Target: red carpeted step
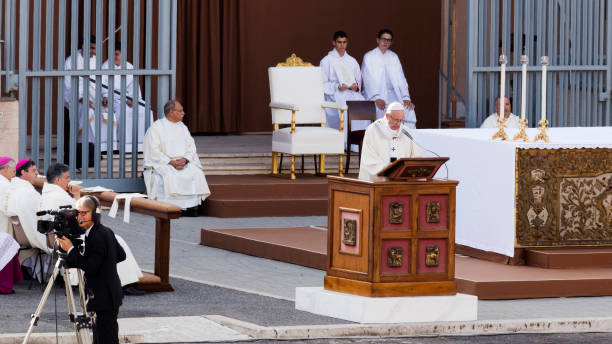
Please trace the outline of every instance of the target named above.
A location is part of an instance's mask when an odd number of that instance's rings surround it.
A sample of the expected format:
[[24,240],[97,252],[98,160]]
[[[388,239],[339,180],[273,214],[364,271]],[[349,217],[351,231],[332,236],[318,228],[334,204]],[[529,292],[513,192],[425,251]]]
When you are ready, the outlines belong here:
[[568,268],[578,268],[589,267],[587,268],[603,267],[612,268],[612,248],[570,248],[566,249],[544,248],[540,249],[532,248],[526,250],[525,255],[527,265],[545,268],[563,269]]
[[202,215],[209,216],[227,218],[250,217],[274,217],[297,216],[326,216],[328,212],[328,198],[310,198],[278,199],[261,198],[259,199],[207,199],[204,204]]

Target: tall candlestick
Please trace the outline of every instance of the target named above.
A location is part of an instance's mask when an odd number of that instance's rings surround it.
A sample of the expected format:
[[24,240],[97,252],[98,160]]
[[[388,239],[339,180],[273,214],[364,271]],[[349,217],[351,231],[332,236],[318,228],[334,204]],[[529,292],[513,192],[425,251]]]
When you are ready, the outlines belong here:
[[541,120],[546,120],[546,78],[548,61],[548,57],[546,56],[542,56],[541,58],[542,72],[542,95]]
[[522,55],[521,59],[522,67],[522,72],[521,105],[521,119],[525,119],[526,115],[526,99],[527,77],[527,72],[528,56],[526,55]]
[[499,62],[501,65],[500,88],[499,105],[500,112],[499,115],[499,119],[501,122],[504,118],[505,104],[505,85],[506,63],[506,57],[503,53],[499,58]]

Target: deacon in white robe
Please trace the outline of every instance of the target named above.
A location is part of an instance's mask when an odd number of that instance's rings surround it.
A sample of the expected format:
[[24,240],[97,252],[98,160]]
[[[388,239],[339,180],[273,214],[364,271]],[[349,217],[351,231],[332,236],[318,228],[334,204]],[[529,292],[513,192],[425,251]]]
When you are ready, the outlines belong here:
[[[118,123],[117,132],[121,133],[125,130],[125,151],[129,153],[132,152],[132,142],[134,114],[136,113],[137,119],[137,152],[143,152],[143,140],[145,133],[145,107],[138,103],[142,101],[140,87],[138,87],[138,92],[136,96],[134,94],[134,76],[130,74],[125,76],[125,93],[126,97],[125,116],[125,126],[123,129],[119,120]],[[121,81],[122,77],[115,77],[113,84],[115,92],[113,92],[113,110],[116,119],[120,119],[121,109]],[[114,70],[121,70],[121,42],[116,42],[114,61],[106,60],[102,66],[102,69],[110,69],[112,64]],[[110,91],[109,89],[110,85],[108,76],[104,75],[101,80],[106,87],[102,89],[105,104],[107,104]],[[126,60],[125,69],[133,69],[133,65]],[[153,124],[153,118],[152,111],[149,111],[149,124]],[[120,143],[118,136],[115,142]]]
[[[70,183],[68,166],[62,164],[57,164],[49,167],[46,175],[51,183],[44,183],[42,191],[42,195],[39,210],[58,210],[60,206],[70,206],[76,210],[76,201],[67,191],[69,181]],[[126,254],[126,259],[117,264],[117,270],[122,286],[124,286],[135,283],[143,276],[142,272],[131,250],[125,241],[119,235],[115,234],[117,241],[124,250]],[[77,276],[72,272],[70,274],[71,283],[75,286],[77,282]],[[58,167],[60,165],[63,167]]]
[[147,131],[144,140],[144,160],[145,170],[144,177],[149,199],[153,199],[174,204],[184,209],[192,208],[200,204],[210,193],[202,167],[196,149],[194,140],[188,129],[182,122],[184,115],[183,106],[177,100],[169,100],[164,107],[165,117],[156,121]]
[[358,178],[362,180],[373,181],[383,181],[386,177],[380,177],[376,175],[385,167],[397,159],[401,158],[422,157],[422,150],[408,135],[412,136],[409,129],[403,124],[404,109],[403,104],[395,102],[388,105],[386,116],[378,119],[367,128],[364,137],[362,150],[360,170]]
[[[89,129],[88,136],[88,141],[94,143],[95,141],[95,113],[94,109],[95,99],[95,82],[91,82],[89,76],[78,77],[78,97],[77,107],[79,120],[78,129],[77,142],[83,142],[83,104],[86,104],[88,111],[88,123],[84,126]],[[108,131],[107,127],[109,118],[108,109],[102,109],[101,114],[103,118],[100,124],[101,151],[107,151],[107,135]],[[75,61],[77,70],[85,70],[85,60],[83,54],[83,50],[79,49],[75,57],[69,56],[65,61],[65,70],[72,70],[73,59]],[[96,54],[95,37],[91,36],[89,44],[82,43],[82,49],[89,49],[89,70],[96,70]],[[72,101],[72,76],[64,76],[64,105],[68,110]],[[114,149],[116,149],[116,139],[117,135],[116,118],[114,118],[113,133]],[[88,87],[88,99],[83,99],[85,94],[85,87]],[[113,112],[111,111],[111,118]]]
[[416,115],[414,111],[414,105],[411,101],[408,84],[404,75],[401,63],[397,55],[393,51],[389,50],[393,37],[392,31],[384,29],[379,32],[377,40],[378,46],[365,54],[362,64],[362,75],[364,95],[367,100],[376,100],[377,118],[382,118],[385,114],[385,107],[392,102],[399,102],[404,104],[406,114],[404,117],[405,124],[410,128],[416,128]]
[[9,235],[13,234],[12,224],[7,215],[8,197],[8,192],[11,184],[10,180],[15,177],[15,164],[14,160],[9,157],[0,157],[0,232],[8,233]]
[[[504,126],[507,128],[519,128],[520,126],[519,117],[511,113],[511,107],[509,99],[505,96],[504,115]],[[496,113],[489,115],[481,125],[480,128],[497,128],[499,119],[500,107],[500,99],[498,96],[494,108]]]
[[[320,62],[320,66],[323,76],[325,100],[345,105],[347,100],[363,100],[365,99],[360,92],[361,86],[361,74],[360,67],[357,61],[347,53],[348,38],[345,32],[341,31],[334,32],[332,44],[334,47]],[[327,126],[332,128],[339,129],[340,112],[336,109],[326,109]],[[370,123],[370,121],[358,120],[351,123],[351,130],[364,130]],[[347,141],[348,129],[348,117],[345,111],[344,118],[344,123],[345,145]]]

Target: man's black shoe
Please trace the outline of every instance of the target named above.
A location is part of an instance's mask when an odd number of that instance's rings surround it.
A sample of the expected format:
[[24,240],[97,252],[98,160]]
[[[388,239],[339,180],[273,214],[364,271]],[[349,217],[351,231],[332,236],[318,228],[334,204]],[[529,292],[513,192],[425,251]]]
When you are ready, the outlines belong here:
[[198,217],[199,215],[196,209],[196,207],[191,207],[193,208],[188,208],[181,211],[181,216],[184,217]]
[[146,292],[137,288],[135,285],[128,285],[124,287],[123,288],[123,293],[124,295],[141,296],[146,294]]

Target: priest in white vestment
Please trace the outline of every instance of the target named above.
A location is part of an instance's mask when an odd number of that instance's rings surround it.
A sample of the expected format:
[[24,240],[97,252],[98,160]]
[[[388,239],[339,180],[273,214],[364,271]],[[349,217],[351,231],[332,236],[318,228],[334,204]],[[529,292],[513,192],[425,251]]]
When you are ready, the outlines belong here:
[[149,199],[153,199],[174,204],[185,210],[185,215],[196,216],[194,208],[211,194],[197,153],[194,140],[188,129],[182,122],[184,115],[183,106],[177,100],[169,100],[164,107],[165,117],[156,121],[147,131],[144,140],[144,148],[145,182]]
[[[504,106],[504,127],[509,128],[519,128],[520,126],[519,117],[511,113],[511,107],[510,100],[506,97],[503,98],[505,99]],[[481,125],[480,128],[497,128],[499,119],[500,107],[500,99],[499,96],[496,100],[494,108],[496,113],[489,115]]]
[[[132,142],[134,114],[137,116],[137,152],[143,152],[143,140],[145,133],[145,107],[139,104],[141,98],[140,87],[138,87],[138,94],[134,96],[134,76],[128,73],[125,77],[125,93],[126,97],[125,116],[125,127],[121,128],[121,121],[118,121],[117,133],[121,133],[125,129],[125,151],[129,153],[132,152]],[[120,119],[121,109],[121,81],[122,77],[115,77],[113,84],[114,91],[113,94],[113,105],[112,110],[115,114],[115,118]],[[108,60],[103,63],[102,69],[112,69],[121,70],[121,42],[115,41],[115,52],[113,61]],[[107,105],[110,91],[109,77],[105,74],[102,78],[103,85],[107,87],[102,89],[105,107]],[[133,65],[126,61],[125,69],[134,69]],[[149,125],[153,123],[152,111],[149,111]],[[115,142],[120,143],[118,136]]]
[[[78,127],[77,142],[82,143],[83,137],[83,104],[86,104],[88,111],[88,123],[84,126],[89,129],[88,136],[88,142],[95,143],[95,113],[94,109],[95,99],[95,82],[91,82],[89,76],[78,77],[78,83],[77,98],[78,102],[77,106],[79,122]],[[76,56],[69,56],[65,61],[64,70],[72,70],[72,64],[76,62],[76,70],[85,70],[85,61],[83,53],[83,49],[89,49],[89,70],[96,70],[96,53],[95,36],[92,36],[89,42],[82,41],[82,49],[78,50]],[[108,110],[103,109],[101,113],[103,118],[100,122],[101,151],[107,151],[107,126],[109,117]],[[72,76],[64,76],[64,105],[68,110],[72,101]],[[113,128],[113,141],[116,142],[117,135],[116,118]],[[88,99],[83,99],[85,95],[85,87],[88,87]],[[116,149],[116,143],[112,146]],[[110,111],[112,117],[113,112]]]
[[7,208],[8,204],[7,200],[8,196],[8,192],[11,184],[10,182],[15,176],[15,161],[9,157],[4,156],[0,158],[0,232],[8,233],[9,235],[13,235],[12,224],[7,214]]
[[[348,37],[344,31],[336,31],[333,36],[332,44],[334,48],[320,61],[320,66],[323,76],[325,100],[345,105],[347,100],[363,100],[365,99],[360,92],[361,88],[361,73],[359,63],[347,53]],[[336,109],[326,109],[326,117],[327,126],[332,128],[339,129],[340,112]],[[370,121],[362,120],[358,120],[351,123],[351,130],[364,130],[370,123]],[[344,118],[344,137],[346,145],[348,132],[348,117],[345,111]]]
[[373,181],[382,181],[386,178],[377,176],[379,172],[392,162],[400,158],[407,158],[422,157],[422,149],[412,140],[410,130],[403,123],[405,113],[403,104],[395,102],[388,105],[385,117],[378,119],[367,128],[364,137],[361,158],[361,164],[358,178],[362,180]]
[[416,115],[414,111],[415,106],[411,101],[408,84],[404,75],[401,63],[397,55],[389,49],[393,39],[393,33],[387,29],[383,29],[379,31],[377,41],[377,47],[365,54],[362,63],[362,75],[364,96],[368,100],[374,100],[376,104],[377,114],[377,118],[382,118],[385,114],[385,109],[388,104],[394,102],[399,102],[404,104],[406,114],[404,117],[405,124],[412,129],[416,128]]
[[[70,181],[69,166],[59,163],[50,166],[47,171],[47,178],[48,182],[44,183],[42,191],[42,197],[39,210],[57,210],[62,206],[70,206],[76,210],[76,199],[72,197],[69,192],[74,187],[69,185]],[[124,250],[126,254],[126,259],[117,264],[117,271],[123,287],[132,284],[137,283],[143,275],[141,270],[131,250],[125,241],[119,235],[115,234],[117,241]],[[70,274],[71,283],[75,285],[77,281],[76,275]],[[73,194],[76,198],[80,198],[80,192],[75,190]]]

